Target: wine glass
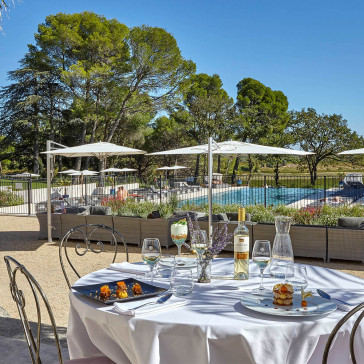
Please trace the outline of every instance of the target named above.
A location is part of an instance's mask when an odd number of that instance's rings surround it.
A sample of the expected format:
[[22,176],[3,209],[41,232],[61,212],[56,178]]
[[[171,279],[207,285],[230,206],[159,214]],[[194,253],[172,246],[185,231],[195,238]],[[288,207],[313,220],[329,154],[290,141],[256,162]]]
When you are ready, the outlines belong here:
[[199,261],[201,261],[203,253],[204,253],[208,246],[208,243],[207,234],[205,230],[196,230],[192,232],[191,237],[191,245],[192,251],[196,253]]
[[151,283],[153,283],[153,270],[156,264],[159,262],[161,254],[161,248],[160,243],[158,238],[145,238],[143,242],[142,249],[142,258],[145,263],[149,266],[150,270]]
[[268,293],[268,290],[265,289],[263,285],[263,273],[266,267],[270,264],[272,257],[270,242],[266,240],[256,240],[254,244],[252,255],[252,259],[257,265],[260,270],[261,283],[260,284],[259,288],[253,290],[253,293],[264,294]]
[[180,221],[176,222],[171,225],[171,235],[173,242],[177,245],[178,251],[178,259],[176,260],[176,264],[180,266],[185,265],[181,258],[181,248],[183,244],[187,238],[188,230],[187,222],[184,220],[185,221]]

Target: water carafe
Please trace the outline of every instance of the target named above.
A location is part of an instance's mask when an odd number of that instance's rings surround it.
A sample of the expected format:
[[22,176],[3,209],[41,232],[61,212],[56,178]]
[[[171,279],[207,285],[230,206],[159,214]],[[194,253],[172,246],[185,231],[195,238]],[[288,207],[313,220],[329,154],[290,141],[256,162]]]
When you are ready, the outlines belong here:
[[272,253],[272,261],[270,265],[270,276],[278,278],[285,278],[286,268],[287,264],[293,264],[294,262],[293,250],[289,233],[291,222],[291,218],[283,216],[276,216],[275,221],[276,235],[274,241]]

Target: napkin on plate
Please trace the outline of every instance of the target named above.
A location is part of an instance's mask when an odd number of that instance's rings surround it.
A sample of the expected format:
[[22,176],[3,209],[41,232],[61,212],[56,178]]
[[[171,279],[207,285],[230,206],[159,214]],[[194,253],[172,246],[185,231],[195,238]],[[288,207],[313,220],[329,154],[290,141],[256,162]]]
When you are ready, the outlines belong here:
[[126,262],[122,262],[124,263],[112,263],[109,268],[110,269],[134,275],[145,276],[145,274],[149,272],[149,268],[145,265],[137,265]]
[[131,316],[141,316],[171,309],[181,307],[190,303],[190,301],[182,298],[172,296],[167,302],[160,304],[151,304],[134,310],[133,308],[139,306],[148,302],[156,302],[158,298],[156,297],[151,298],[147,299],[132,301],[119,303],[115,302],[114,305],[114,310],[119,313],[124,315]]

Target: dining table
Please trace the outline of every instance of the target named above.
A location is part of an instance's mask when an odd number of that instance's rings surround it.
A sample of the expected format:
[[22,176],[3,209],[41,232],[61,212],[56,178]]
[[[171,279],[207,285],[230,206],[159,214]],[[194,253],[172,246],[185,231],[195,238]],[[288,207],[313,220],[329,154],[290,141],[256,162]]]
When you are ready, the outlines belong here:
[[[325,346],[331,331],[347,312],[337,309],[317,315],[303,314],[291,315],[281,310],[279,314],[251,309],[242,304],[242,299],[251,296],[251,291],[259,286],[260,280],[258,267],[251,260],[249,266],[249,280],[220,279],[228,276],[233,270],[233,258],[216,258],[212,264],[212,279],[210,283],[195,283],[191,294],[184,297],[186,304],[142,315],[125,315],[116,310],[114,305],[108,305],[95,301],[73,289],[69,292],[70,306],[67,339],[71,359],[105,355],[118,364],[130,363],[141,364],[168,363],[166,364],[207,363],[225,364],[236,363],[275,363],[280,364],[321,363]],[[317,297],[316,289],[321,289],[352,304],[358,304],[364,302],[364,280],[343,272],[313,265],[305,265],[307,271],[308,289]],[[126,265],[135,267],[136,272],[145,270],[146,266],[139,264],[120,263],[120,270],[107,268],[89,274],[81,278],[75,283],[75,287],[121,280],[131,277],[150,283],[150,278],[122,269]],[[328,362],[340,364],[351,363],[349,344],[350,331],[358,314],[356,314],[341,328],[331,348]],[[361,324],[357,331],[354,347],[358,363],[364,363],[364,329]],[[267,267],[267,272],[264,276],[264,285],[271,292],[274,284],[283,283],[281,279],[271,278]],[[156,278],[152,284],[169,289],[169,280]],[[143,298],[132,303],[142,304]]]

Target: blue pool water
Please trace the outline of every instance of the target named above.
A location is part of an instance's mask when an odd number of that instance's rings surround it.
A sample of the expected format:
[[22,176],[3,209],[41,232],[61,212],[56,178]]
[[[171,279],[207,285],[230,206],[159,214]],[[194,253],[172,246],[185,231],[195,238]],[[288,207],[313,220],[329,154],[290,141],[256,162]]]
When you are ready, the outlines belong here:
[[[243,188],[236,190],[226,190],[223,192],[213,194],[213,203],[224,205],[229,204],[238,204],[247,205],[264,204],[266,200],[266,205],[287,205],[303,199],[317,199],[323,197],[323,189],[303,188],[265,188],[249,187],[247,188]],[[208,199],[207,195],[202,197],[188,199],[190,203],[201,204],[208,203]]]

